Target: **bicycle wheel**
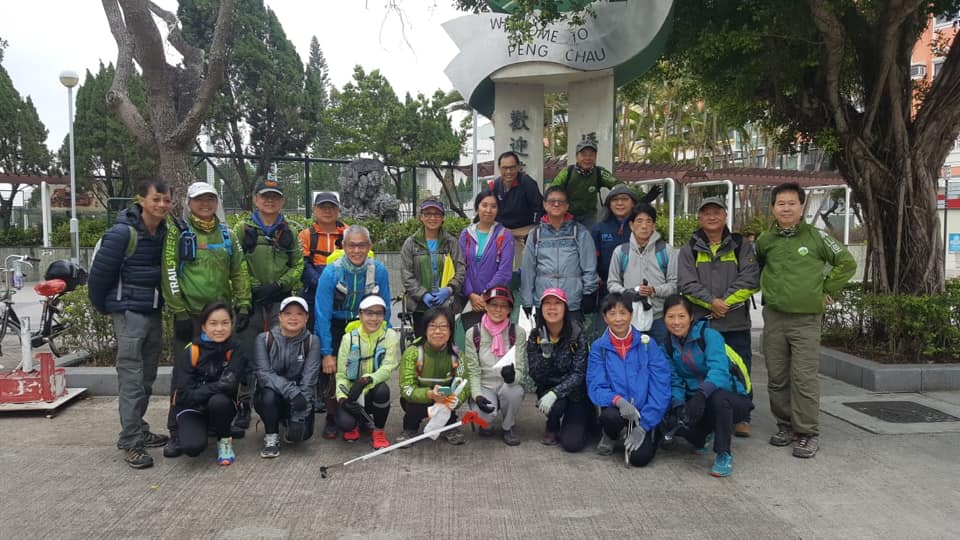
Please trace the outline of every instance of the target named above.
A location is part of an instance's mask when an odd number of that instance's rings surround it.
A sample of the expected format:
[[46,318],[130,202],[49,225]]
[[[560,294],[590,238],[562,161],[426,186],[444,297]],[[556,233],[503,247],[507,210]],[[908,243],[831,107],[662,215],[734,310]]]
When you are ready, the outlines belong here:
[[58,357],[68,353],[74,344],[68,343],[67,334],[69,327],[69,323],[63,322],[63,317],[61,312],[56,305],[52,305],[50,315],[50,334],[46,336],[45,340],[53,354]]
[[7,319],[0,324],[0,364],[5,372],[12,370],[17,366],[21,360],[21,353],[20,326],[15,321]]

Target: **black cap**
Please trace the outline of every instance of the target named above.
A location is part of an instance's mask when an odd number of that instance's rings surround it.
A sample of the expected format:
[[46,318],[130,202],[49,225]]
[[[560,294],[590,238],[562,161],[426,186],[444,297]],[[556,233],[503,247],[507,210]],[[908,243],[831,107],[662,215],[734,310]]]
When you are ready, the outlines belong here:
[[255,188],[254,193],[258,195],[262,195],[268,192],[273,192],[283,196],[283,191],[281,185],[277,180],[269,179],[264,179],[257,184]]
[[313,205],[316,206],[327,203],[335,205],[339,210],[340,204],[335,193],[327,191],[317,193],[313,202]]

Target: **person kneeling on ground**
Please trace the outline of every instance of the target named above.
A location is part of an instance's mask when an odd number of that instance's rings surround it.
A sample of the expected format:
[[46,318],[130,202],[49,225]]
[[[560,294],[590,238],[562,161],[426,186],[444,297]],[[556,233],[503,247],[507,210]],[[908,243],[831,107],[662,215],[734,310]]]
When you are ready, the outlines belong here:
[[572,318],[567,310],[567,298],[563,289],[547,288],[540,299],[540,308],[536,316],[536,327],[526,344],[530,376],[536,384],[539,410],[546,416],[546,427],[541,443],[548,446],[561,445],[567,452],[579,452],[586,446],[590,427],[596,423],[595,407],[587,397],[585,379],[587,360],[587,342],[579,322]]
[[320,341],[305,328],[310,314],[307,300],[297,296],[291,296],[281,301],[278,326],[258,335],[255,345],[255,374],[258,383],[254,406],[265,427],[264,445],[260,453],[263,458],[279,457],[280,425],[285,425],[284,442],[290,445],[310,439],[314,430],[314,419],[313,408],[316,398],[315,393],[321,365]]
[[201,331],[199,338],[178,353],[175,359],[172,378],[173,393],[171,404],[177,427],[164,451],[164,457],[176,457],[183,453],[191,457],[197,456],[206,449],[208,432],[212,432],[218,439],[218,464],[224,466],[232,464],[235,460],[231,435],[231,423],[236,413],[236,403],[239,383],[246,367],[246,362],[232,335],[233,322],[229,306],[221,302],[206,305],[200,315]]
[[336,411],[336,422],[343,435],[343,440],[353,442],[359,439],[361,426],[366,430],[371,430],[371,445],[376,449],[385,448],[390,445],[384,430],[390,407],[390,391],[387,383],[391,374],[399,366],[399,338],[397,332],[386,327],[384,320],[386,313],[386,303],[380,296],[372,294],[364,297],[359,304],[360,326],[348,332],[340,343],[336,375],[338,407]]
[[[505,444],[515,446],[520,444],[520,438],[512,431],[524,396],[524,389],[520,383],[526,375],[526,335],[523,329],[510,322],[509,317],[514,305],[514,300],[510,289],[504,286],[496,286],[484,292],[486,310],[479,323],[466,331],[463,357],[467,367],[470,392],[474,401],[473,409],[479,412],[482,419],[489,423],[501,409],[503,414],[502,437]],[[514,363],[498,368],[493,367],[517,343]],[[493,428],[480,428],[480,436],[490,436],[494,434]]]
[[642,468],[651,461],[656,453],[658,442],[653,432],[661,422],[670,400],[670,366],[661,349],[646,334],[642,334],[631,325],[633,303],[627,301],[621,293],[610,293],[603,302],[601,311],[609,329],[591,346],[587,371],[587,386],[591,401],[602,409],[600,417],[602,436],[596,452],[601,455],[612,455],[616,441],[622,439],[629,455],[629,464]]
[[708,433],[714,433],[713,447],[716,457],[710,474],[717,477],[729,476],[732,472],[731,435],[735,424],[747,418],[753,406],[748,396],[745,382],[731,376],[731,366],[726,345],[720,333],[708,327],[706,320],[692,321],[693,306],[680,295],[672,295],[664,301],[665,322],[669,334],[666,349],[672,365],[671,387],[672,401],[670,417],[682,422],[675,434],[685,438],[697,448],[704,447]]
[[[444,404],[449,395],[441,391],[441,387],[450,388],[454,385],[454,378],[465,378],[465,370],[453,341],[454,320],[446,308],[436,307],[428,310],[424,313],[423,324],[425,335],[404,352],[400,368],[400,387],[401,393],[400,404],[405,413],[403,419],[403,431],[397,442],[403,441],[416,436],[421,422],[427,417],[429,407],[436,403]],[[443,432],[441,436],[452,445],[464,444],[464,436],[458,427]],[[458,406],[469,396],[469,391],[466,387],[461,391]],[[455,408],[451,412],[448,425],[459,421]]]

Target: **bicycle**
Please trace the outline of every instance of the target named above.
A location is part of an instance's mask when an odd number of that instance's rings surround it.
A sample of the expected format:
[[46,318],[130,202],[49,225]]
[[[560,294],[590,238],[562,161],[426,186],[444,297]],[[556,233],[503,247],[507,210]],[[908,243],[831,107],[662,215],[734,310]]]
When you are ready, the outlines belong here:
[[391,304],[395,305],[399,304],[399,309],[396,314],[400,322],[399,327],[395,328],[400,337],[400,349],[402,355],[406,348],[412,345],[415,337],[413,322],[413,314],[405,310],[404,300],[405,296],[401,295],[392,299]]

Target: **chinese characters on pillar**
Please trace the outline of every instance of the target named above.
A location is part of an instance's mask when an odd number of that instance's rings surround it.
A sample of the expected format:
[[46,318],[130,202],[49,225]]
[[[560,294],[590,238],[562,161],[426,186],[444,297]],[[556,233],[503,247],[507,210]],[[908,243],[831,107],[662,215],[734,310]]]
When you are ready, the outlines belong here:
[[528,115],[527,110],[513,110],[510,114],[510,127],[514,135],[510,139],[510,147],[513,152],[522,157],[528,157],[527,147],[529,143],[526,137],[524,137],[522,132],[531,130],[527,125]]

